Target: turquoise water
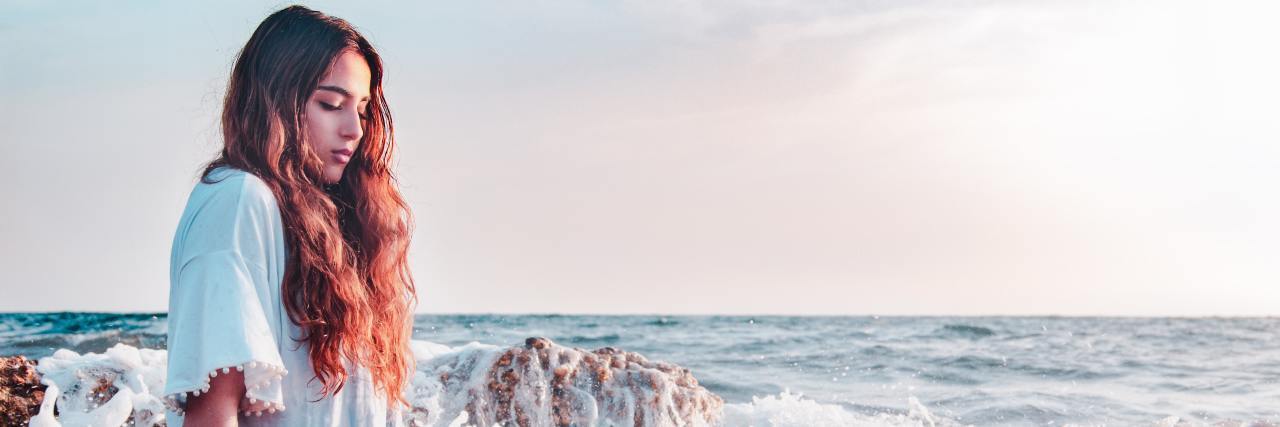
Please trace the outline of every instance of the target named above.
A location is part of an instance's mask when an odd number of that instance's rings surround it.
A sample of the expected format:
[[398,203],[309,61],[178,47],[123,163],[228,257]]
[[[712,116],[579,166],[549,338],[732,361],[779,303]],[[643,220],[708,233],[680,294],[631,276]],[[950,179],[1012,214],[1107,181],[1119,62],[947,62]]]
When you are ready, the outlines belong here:
[[[1280,424],[1280,319],[1269,318],[846,317],[699,316],[441,315],[417,317],[414,338],[455,347],[474,341],[497,345],[520,345],[526,337],[543,336],[563,345],[588,349],[611,346],[688,367],[703,385],[732,404],[763,406],[757,399],[800,394],[804,399],[849,413],[849,418],[909,413],[913,397],[937,418],[958,424],[993,425],[1149,425]],[[61,347],[81,353],[101,352],[119,342],[141,348],[164,348],[165,314],[36,313],[32,314],[0,314],[0,355],[48,356]],[[796,404],[779,411],[816,411],[810,406]]]

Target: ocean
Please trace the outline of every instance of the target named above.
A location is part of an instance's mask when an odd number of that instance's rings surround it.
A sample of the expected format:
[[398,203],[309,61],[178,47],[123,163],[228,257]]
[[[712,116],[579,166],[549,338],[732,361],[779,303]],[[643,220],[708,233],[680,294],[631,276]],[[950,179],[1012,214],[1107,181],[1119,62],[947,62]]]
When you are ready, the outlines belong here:
[[[1082,318],[1060,317],[883,317],[495,315],[421,315],[416,318],[415,339],[457,349],[474,342],[500,347],[521,346],[527,337],[544,337],[564,346],[588,349],[614,347],[688,368],[701,385],[724,399],[724,425],[785,426],[905,425],[1170,426],[1195,425],[1280,425],[1280,318]],[[80,354],[101,353],[118,344],[140,349],[164,349],[166,329],[165,314],[41,313],[0,313],[0,355],[40,359],[64,348]]]

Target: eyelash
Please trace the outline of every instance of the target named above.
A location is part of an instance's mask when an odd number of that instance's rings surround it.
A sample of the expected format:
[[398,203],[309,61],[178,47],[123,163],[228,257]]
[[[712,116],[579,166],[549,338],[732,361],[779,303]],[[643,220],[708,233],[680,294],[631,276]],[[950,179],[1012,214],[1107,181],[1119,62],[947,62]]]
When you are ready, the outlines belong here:
[[[322,107],[329,111],[335,111],[343,109],[341,106],[330,105],[323,102],[318,102]],[[361,120],[368,120],[368,116],[364,115],[365,114],[360,114],[359,116]]]

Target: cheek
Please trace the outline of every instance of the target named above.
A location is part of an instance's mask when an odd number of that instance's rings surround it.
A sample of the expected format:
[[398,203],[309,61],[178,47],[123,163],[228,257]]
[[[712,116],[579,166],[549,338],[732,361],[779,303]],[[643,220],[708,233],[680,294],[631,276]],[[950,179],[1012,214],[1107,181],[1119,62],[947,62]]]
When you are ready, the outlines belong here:
[[319,152],[324,143],[323,135],[325,135],[326,128],[326,124],[324,120],[324,112],[315,106],[309,105],[307,109],[305,117],[303,117],[303,122],[306,128],[306,140],[308,144]]

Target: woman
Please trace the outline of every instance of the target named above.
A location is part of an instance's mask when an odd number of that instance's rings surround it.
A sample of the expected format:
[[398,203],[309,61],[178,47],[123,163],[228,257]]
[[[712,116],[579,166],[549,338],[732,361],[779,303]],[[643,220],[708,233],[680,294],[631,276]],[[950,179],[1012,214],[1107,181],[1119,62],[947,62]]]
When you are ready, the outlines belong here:
[[207,166],[191,194],[173,242],[169,309],[168,368],[165,395],[170,425],[398,425],[404,387],[414,366],[409,346],[415,289],[405,260],[413,221],[389,168],[394,146],[392,120],[382,92],[383,65],[376,50],[348,22],[294,5],[270,15],[259,25],[237,58],[229,82],[222,117],[224,145],[220,155]]

